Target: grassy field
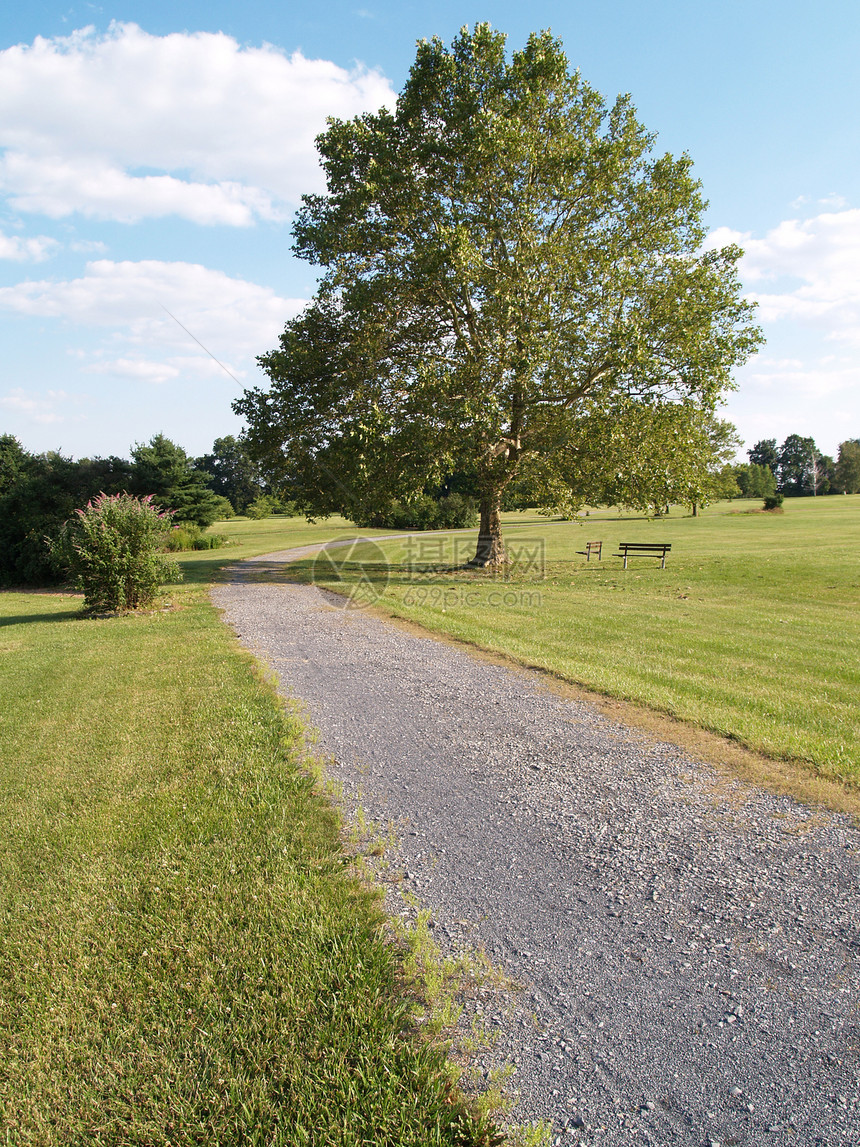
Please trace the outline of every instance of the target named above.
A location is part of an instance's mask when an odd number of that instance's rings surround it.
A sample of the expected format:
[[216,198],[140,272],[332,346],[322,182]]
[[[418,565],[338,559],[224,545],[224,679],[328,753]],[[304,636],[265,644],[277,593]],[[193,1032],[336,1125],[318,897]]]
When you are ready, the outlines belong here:
[[379,904],[345,861],[337,816],[304,771],[302,729],[259,677],[206,598],[205,583],[223,560],[354,530],[337,521],[318,528],[275,520],[226,526],[242,543],[228,550],[188,555],[186,583],[171,590],[172,608],[135,616],[83,620],[79,597],[44,593],[0,593],[0,1031],[0,1120],[7,1144],[272,1145],[479,1144],[491,1133],[458,1101],[442,1051],[416,1039],[408,1022],[414,989],[384,931]]
[[[860,609],[860,496],[788,499],[783,514],[750,513],[762,503],[733,502],[712,507],[695,519],[679,508],[657,522],[600,510],[580,522],[553,522],[528,514],[507,515],[507,539],[517,553],[546,562],[540,570],[522,561],[505,581],[452,567],[470,552],[468,538],[452,538],[443,552],[430,537],[384,543],[385,563],[369,550],[362,570],[358,560],[341,572],[345,581],[370,576],[378,606],[430,629],[505,654],[606,695],[635,702],[736,741],[769,756],[797,762],[816,774],[860,787]],[[663,571],[655,558],[632,558],[626,572],[615,555],[622,541],[667,541],[674,546]],[[604,560],[587,562],[578,552],[589,539],[604,541]],[[312,577],[311,562],[302,562],[297,572]]]

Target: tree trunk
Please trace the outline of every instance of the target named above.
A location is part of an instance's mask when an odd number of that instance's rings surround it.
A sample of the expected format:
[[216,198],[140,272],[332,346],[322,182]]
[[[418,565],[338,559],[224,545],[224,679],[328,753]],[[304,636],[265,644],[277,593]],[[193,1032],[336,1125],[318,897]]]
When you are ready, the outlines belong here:
[[693,502],[692,505],[692,516],[697,518],[698,514],[698,503]]
[[481,494],[480,503],[480,522],[476,553],[468,565],[483,568],[504,566],[508,561],[502,537],[500,514],[501,490],[495,489]]

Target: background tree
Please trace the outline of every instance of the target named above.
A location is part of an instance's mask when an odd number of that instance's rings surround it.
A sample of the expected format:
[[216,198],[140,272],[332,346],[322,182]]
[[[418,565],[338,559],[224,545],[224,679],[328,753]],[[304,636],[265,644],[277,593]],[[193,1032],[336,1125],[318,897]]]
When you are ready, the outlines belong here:
[[776,492],[776,481],[774,473],[769,466],[750,463],[748,464],[740,464],[734,467],[734,476],[742,498],[753,499],[772,497]]
[[30,457],[21,445],[17,438],[9,434],[2,434],[0,438],[0,497],[10,490],[23,475]]
[[776,439],[759,440],[747,453],[751,464],[759,466],[767,466],[775,476],[779,466],[779,453],[777,446]]
[[777,478],[779,490],[787,496],[800,496],[812,494],[815,490],[816,482],[816,465],[815,460],[818,452],[813,438],[792,434],[787,437],[779,450]]
[[822,454],[816,449],[813,454],[811,466],[811,480],[812,492],[813,496],[829,494],[835,491],[835,463],[832,457]]
[[[481,513],[476,564],[504,561],[499,512],[503,492],[529,465],[539,472],[548,497],[596,464],[595,449],[619,407],[698,418],[712,413],[732,374],[761,341],[736,275],[738,247],[702,253],[704,203],[688,157],[652,156],[654,139],[637,120],[630,99],[621,96],[611,108],[569,66],[559,43],[547,33],[533,36],[507,61],[504,36],[480,25],[462,33],[448,50],[437,40],[422,42],[396,110],[332,123],[317,142],[327,179],[327,195],[306,197],[294,229],[297,253],[325,270],[318,292],[304,313],[287,325],[278,349],[260,359],[272,387],[247,391],[234,407],[249,420],[249,447],[270,473],[287,480],[302,510],[317,515],[341,510],[354,519],[395,497],[406,501],[458,469],[474,472]],[[663,475],[651,472],[656,491]],[[571,492],[589,484],[577,478]]]
[[742,443],[736,427],[730,421],[710,416],[703,418],[700,433],[703,439],[697,451],[703,463],[688,486],[687,500],[692,508],[693,516],[697,516],[698,508],[716,501],[729,499],[737,496],[739,489],[731,463]]
[[849,439],[839,444],[838,457],[835,468],[835,488],[845,493],[860,493],[860,439]]
[[195,467],[209,475],[209,485],[216,494],[228,499],[236,513],[244,514],[248,506],[263,493],[264,485],[257,465],[251,458],[244,440],[231,435],[215,439],[212,452],[196,460]]
[[133,463],[128,492],[139,496],[152,495],[156,506],[161,509],[172,511],[176,522],[190,522],[202,528],[208,527],[218,518],[220,508],[218,498],[208,484],[208,475],[195,467],[185,451],[162,434],[157,434],[146,444],[137,444],[132,451]]
[[0,439],[0,582],[7,584],[27,583],[44,584],[59,580],[60,574],[52,562],[46,539],[54,538],[65,520],[100,492],[117,493],[129,482],[130,464],[119,457],[72,460],[55,451],[35,456],[28,453],[8,434]]

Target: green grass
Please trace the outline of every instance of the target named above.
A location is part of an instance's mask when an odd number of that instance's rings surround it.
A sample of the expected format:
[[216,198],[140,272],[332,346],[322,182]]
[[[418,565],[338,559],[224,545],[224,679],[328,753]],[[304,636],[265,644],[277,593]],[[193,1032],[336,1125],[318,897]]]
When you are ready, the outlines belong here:
[[[417,986],[404,977],[401,957],[386,936],[378,899],[357,876],[342,852],[339,819],[304,771],[304,733],[232,638],[199,584],[213,571],[206,552],[185,559],[191,582],[172,591],[176,609],[142,615],[84,620],[79,596],[0,593],[0,1015],[0,1121],[9,1144],[258,1144],[262,1145],[477,1144],[491,1135],[458,1101],[443,1050],[415,1038],[409,1020]],[[240,536],[243,546],[219,553],[221,561],[306,540],[313,530],[294,522],[237,523],[222,527]]]
[[[860,726],[856,715],[860,690],[860,496],[786,500],[783,514],[748,512],[761,503],[729,503],[712,507],[695,520],[679,509],[657,522],[598,510],[583,522],[549,522],[535,515],[507,514],[507,539],[542,539],[546,554],[546,578],[515,571],[507,580],[494,580],[484,573],[432,567],[430,541],[384,543],[390,566],[370,569],[382,608],[434,630],[506,655],[607,695],[633,701],[734,740],[772,757],[800,762],[817,775],[860,786]],[[619,541],[671,541],[673,546],[664,571],[655,558],[631,558],[627,572],[615,555]],[[604,561],[590,561],[576,553],[588,539],[604,540]],[[309,577],[310,562],[303,562],[298,571]]]

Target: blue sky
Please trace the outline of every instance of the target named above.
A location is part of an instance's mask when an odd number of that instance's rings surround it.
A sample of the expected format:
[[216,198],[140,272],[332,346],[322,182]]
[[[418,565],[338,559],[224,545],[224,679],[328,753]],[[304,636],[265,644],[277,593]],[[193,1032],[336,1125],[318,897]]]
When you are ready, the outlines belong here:
[[488,20],[518,48],[530,32],[548,27],[562,40],[572,65],[607,98],[628,91],[661,150],[689,151],[709,202],[710,242],[739,241],[747,252],[741,269],[746,291],[758,300],[768,345],[737,374],[738,387],[725,408],[749,447],[759,438],[809,434],[827,454],[860,430],[860,9],[855,0],[748,0],[567,2],[385,3],[140,3],[32,3],[0,16],[0,427],[33,451],[59,448],[73,456],[120,454],[161,430],[195,455],[242,426],[229,405],[243,387],[264,382],[254,358],[275,346],[279,332],[315,289],[314,270],[291,257],[290,220],[301,193],[322,188],[312,142],[329,114],[348,117],[393,102],[408,73],[418,38],[436,35],[449,42],[462,25]]

